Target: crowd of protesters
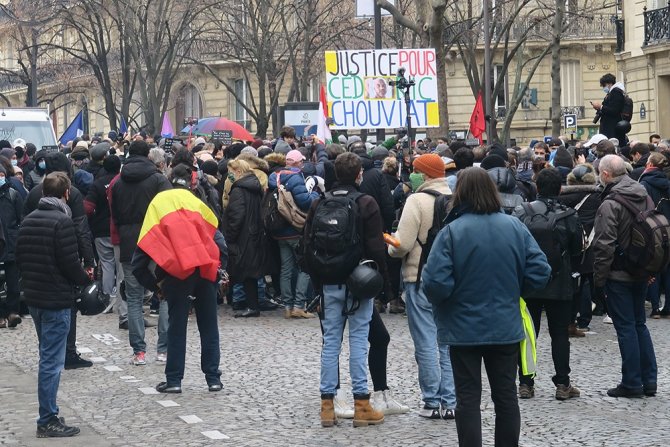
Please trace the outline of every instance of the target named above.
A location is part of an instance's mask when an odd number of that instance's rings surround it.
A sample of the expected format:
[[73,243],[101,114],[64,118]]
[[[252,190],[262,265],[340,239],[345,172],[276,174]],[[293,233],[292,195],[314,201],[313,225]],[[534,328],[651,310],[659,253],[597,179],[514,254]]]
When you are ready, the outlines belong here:
[[[397,401],[386,383],[389,336],[381,314],[405,312],[414,346],[423,404],[418,413],[428,419],[456,420],[461,446],[481,445],[481,361],[486,365],[496,413],[496,445],[518,445],[520,421],[518,400],[535,397],[534,374],[524,374],[519,343],[525,338],[518,301],[523,296],[537,335],[545,311],[555,372],[556,399],[565,400],[581,396],[570,376],[570,337],[584,337],[594,315],[615,326],[622,358],[622,381],[606,393],[615,397],[653,396],[656,392],[656,359],[646,323],[645,301],[651,302],[650,318],[670,318],[670,306],[660,298],[670,292],[670,268],[652,276],[631,272],[615,262],[615,247],[628,247],[633,217],[613,196],[622,196],[640,212],[653,205],[670,220],[670,142],[652,134],[648,142],[630,141],[625,147],[600,133],[583,142],[535,141],[523,148],[495,144],[473,148],[460,141],[427,138],[410,145],[406,136],[395,136],[375,144],[354,136],[338,135],[334,143],[323,144],[315,138],[297,139],[293,128],[284,127],[277,139],[221,144],[202,137],[180,140],[138,135],[77,138],[56,152],[38,149],[25,140],[0,141],[0,218],[4,247],[1,259],[7,293],[0,308],[0,328],[16,328],[30,313],[40,337],[40,375],[38,436],[72,436],[79,432],[59,418],[55,398],[60,370],[92,366],[76,352],[76,308],[65,292],[50,297],[36,279],[35,264],[50,264],[54,282],[69,290],[95,277],[123,329],[128,331],[132,365],[143,366],[151,359],[166,363],[166,380],[155,387],[163,393],[182,393],[187,315],[195,311],[202,342],[202,368],[210,391],[221,390],[216,303],[230,305],[238,318],[253,318],[281,308],[286,320],[320,318],[324,341],[321,362],[321,425],[334,426],[340,418],[353,418],[356,426],[380,424],[385,415],[410,412],[409,407]],[[304,264],[306,254],[323,246],[320,212],[344,198],[355,217],[356,263],[372,259],[383,282],[371,296],[355,296],[356,284]],[[339,384],[339,353],[347,320],[351,353],[349,362],[355,405],[353,410],[346,405]],[[558,256],[546,252],[530,229],[534,216],[556,216]],[[62,239],[38,262],[34,258],[40,240]],[[145,342],[145,327],[159,326],[155,355]],[[435,232],[437,205],[444,199],[446,216]],[[82,271],[54,266],[64,260],[71,264],[74,251]],[[55,311],[62,324],[54,330],[49,311]],[[272,200],[291,209],[276,215]],[[169,229],[179,225],[186,242]],[[373,380],[373,394],[368,393],[367,370]],[[49,237],[38,235],[55,221]],[[56,364],[41,368],[46,357]],[[25,301],[18,282],[23,275]]]

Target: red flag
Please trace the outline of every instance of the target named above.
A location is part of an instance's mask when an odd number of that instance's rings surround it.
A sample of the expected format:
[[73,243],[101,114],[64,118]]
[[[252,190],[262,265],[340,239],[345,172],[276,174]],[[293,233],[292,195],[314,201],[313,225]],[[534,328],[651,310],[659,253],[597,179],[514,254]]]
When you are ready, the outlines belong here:
[[471,116],[470,121],[470,125],[469,130],[471,134],[475,137],[479,139],[480,144],[484,143],[481,137],[486,128],[485,116],[484,111],[482,93],[480,91],[477,97],[476,103]]

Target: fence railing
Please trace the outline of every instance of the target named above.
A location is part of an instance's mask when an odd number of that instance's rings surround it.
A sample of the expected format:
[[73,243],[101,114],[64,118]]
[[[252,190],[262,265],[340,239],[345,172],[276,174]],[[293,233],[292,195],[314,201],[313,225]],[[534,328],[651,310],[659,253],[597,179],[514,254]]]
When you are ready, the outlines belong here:
[[670,43],[670,4],[663,8],[653,10],[649,10],[645,7],[643,12],[644,16],[644,24],[645,38],[643,43],[643,47],[651,44],[666,43]]

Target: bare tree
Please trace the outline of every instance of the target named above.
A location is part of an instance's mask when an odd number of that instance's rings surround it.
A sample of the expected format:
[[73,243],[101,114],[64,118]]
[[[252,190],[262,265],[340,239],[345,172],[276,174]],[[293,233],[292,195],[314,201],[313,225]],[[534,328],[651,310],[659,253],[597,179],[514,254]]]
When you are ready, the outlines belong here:
[[126,39],[125,51],[129,52],[135,65],[138,84],[147,130],[151,132],[161,128],[161,118],[168,105],[173,84],[180,69],[191,59],[191,48],[201,37],[209,33],[212,20],[212,12],[223,5],[224,1],[212,0],[113,0],[114,14],[121,22],[122,32]]

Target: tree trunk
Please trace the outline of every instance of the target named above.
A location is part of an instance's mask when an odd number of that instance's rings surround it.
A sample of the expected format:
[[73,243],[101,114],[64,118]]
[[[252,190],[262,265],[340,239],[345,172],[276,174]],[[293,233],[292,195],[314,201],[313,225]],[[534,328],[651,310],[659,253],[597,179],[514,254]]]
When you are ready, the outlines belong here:
[[552,82],[551,107],[552,137],[559,137],[561,133],[561,90],[560,67],[561,59],[560,57],[562,28],[565,4],[564,0],[556,0],[556,12],[553,23],[553,33],[551,47],[551,76]]
[[428,135],[435,137],[445,137],[449,135],[448,96],[446,66],[446,53],[443,41],[443,30],[442,21],[446,7],[446,2],[437,7],[433,7],[433,14],[431,22],[430,33],[431,44],[435,50],[436,56],[436,71],[438,92],[439,124],[439,128],[432,128],[428,130]]

